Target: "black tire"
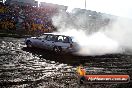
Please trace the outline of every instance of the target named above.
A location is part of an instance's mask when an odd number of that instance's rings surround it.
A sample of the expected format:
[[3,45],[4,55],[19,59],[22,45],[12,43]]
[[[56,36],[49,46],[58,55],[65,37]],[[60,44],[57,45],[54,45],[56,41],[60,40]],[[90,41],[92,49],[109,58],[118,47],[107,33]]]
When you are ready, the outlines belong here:
[[32,42],[30,41],[28,41],[26,42],[27,48],[31,48],[32,46]]
[[55,47],[54,46],[53,51],[57,53],[61,53],[62,51],[61,47]]

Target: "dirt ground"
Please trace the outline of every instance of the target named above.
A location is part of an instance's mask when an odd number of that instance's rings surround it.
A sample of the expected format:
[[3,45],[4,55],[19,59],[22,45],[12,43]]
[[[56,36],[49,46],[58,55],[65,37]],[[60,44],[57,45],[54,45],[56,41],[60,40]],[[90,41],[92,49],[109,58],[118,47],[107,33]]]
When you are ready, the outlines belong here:
[[91,74],[119,74],[128,74],[132,79],[132,56],[130,55],[114,54],[99,56],[82,56],[67,54],[55,54],[54,52],[50,51],[33,48],[29,49],[27,49],[24,43],[24,39],[22,38],[15,38],[4,37],[0,38],[0,87],[5,88],[9,87],[10,88],[131,88],[132,86],[132,82],[126,83],[120,84],[122,83],[106,83],[108,84],[91,83],[84,85],[79,85],[78,80],[76,72],[76,67],[80,65],[81,64],[89,69],[88,73]]

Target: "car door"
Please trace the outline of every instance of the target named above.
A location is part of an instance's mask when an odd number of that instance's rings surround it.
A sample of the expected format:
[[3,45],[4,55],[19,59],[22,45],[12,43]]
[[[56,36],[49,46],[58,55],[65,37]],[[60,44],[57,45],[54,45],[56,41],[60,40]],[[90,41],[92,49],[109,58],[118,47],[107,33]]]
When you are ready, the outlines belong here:
[[38,37],[33,37],[29,40],[32,42],[32,46],[37,47],[38,47],[38,41],[39,43]]
[[54,46],[55,41],[55,37],[57,36],[53,35],[48,35],[45,40],[44,43],[46,45],[44,45],[46,49],[52,50]]
[[56,43],[55,41],[55,46],[57,46],[61,47],[64,52],[69,46],[70,48],[69,38],[66,36],[60,36],[62,35],[58,36],[57,41]]
[[38,43],[36,43],[37,47],[44,49],[46,47],[45,44],[45,40],[47,36],[48,35],[43,35],[39,37],[38,37],[36,42]]

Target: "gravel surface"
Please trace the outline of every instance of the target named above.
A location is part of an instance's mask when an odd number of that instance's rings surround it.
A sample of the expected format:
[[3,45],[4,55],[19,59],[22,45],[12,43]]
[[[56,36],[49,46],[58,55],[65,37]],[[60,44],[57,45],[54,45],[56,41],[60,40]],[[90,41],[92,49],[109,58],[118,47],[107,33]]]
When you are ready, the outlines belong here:
[[37,49],[33,48],[31,49],[27,49],[24,43],[24,39],[22,38],[20,39],[16,38],[2,37],[4,38],[0,38],[0,87],[7,88],[7,87],[12,88],[131,88],[132,86],[132,82],[125,84],[107,84],[91,83],[84,85],[80,85],[78,82],[76,71],[76,67],[80,64],[81,64],[86,67],[89,68],[88,73],[91,74],[114,74],[112,73],[121,74],[129,74],[131,78],[132,76],[132,56],[130,55],[124,55],[118,54],[114,55],[114,54],[109,55],[97,56],[82,56],[63,54],[60,55],[50,51]]

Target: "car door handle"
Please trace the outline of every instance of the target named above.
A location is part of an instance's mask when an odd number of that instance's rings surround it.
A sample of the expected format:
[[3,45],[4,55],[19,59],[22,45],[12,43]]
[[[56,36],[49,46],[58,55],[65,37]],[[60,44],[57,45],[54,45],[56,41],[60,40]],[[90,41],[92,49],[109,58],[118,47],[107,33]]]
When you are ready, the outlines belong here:
[[44,42],[43,40],[42,42]]
[[52,43],[54,43],[53,41]]

